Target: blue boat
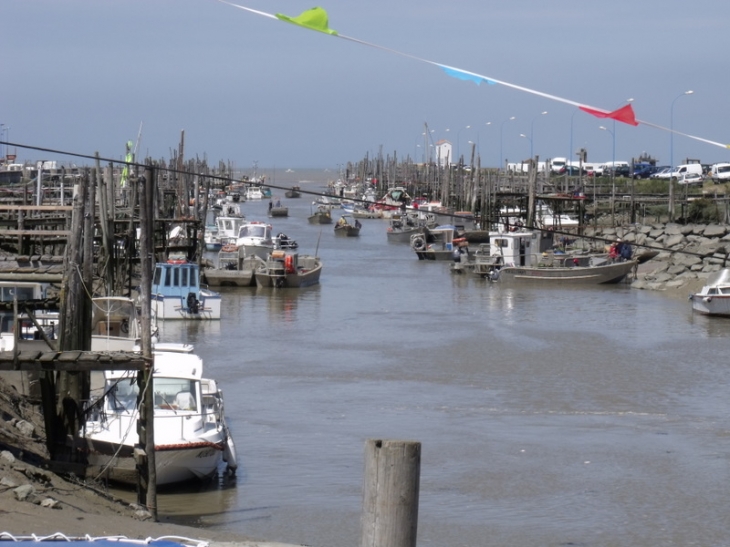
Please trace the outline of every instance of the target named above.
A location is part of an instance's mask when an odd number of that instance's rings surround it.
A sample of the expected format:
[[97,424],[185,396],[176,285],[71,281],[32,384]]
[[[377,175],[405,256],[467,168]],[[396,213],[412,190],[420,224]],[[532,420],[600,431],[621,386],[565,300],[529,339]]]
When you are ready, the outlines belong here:
[[151,291],[151,305],[152,311],[158,319],[202,319],[221,320],[221,298],[220,294],[200,286],[200,275],[199,266],[184,259],[171,259],[166,262],[156,264]]

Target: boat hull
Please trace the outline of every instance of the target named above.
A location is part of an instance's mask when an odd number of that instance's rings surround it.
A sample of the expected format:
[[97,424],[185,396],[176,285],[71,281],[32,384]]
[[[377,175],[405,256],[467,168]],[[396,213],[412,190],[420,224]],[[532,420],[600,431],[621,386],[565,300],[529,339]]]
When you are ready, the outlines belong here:
[[308,222],[311,224],[331,224],[332,220],[331,215],[325,214],[320,214],[318,213],[308,217]]
[[715,295],[699,294],[700,293],[689,296],[692,302],[692,309],[702,314],[708,315],[723,316],[730,317],[730,295]]
[[209,286],[225,286],[246,287],[255,286],[254,268],[247,270],[237,270],[211,269],[205,270],[204,274],[206,281]]
[[212,291],[208,291],[201,289],[197,297],[199,304],[197,311],[188,307],[186,296],[167,296],[159,294],[153,294],[151,297],[151,306],[158,319],[166,320],[183,319],[197,319],[220,320],[221,316],[221,298],[219,294]]
[[[155,454],[156,484],[160,486],[207,479],[216,474],[223,461],[223,454],[227,444],[223,442],[216,443],[200,442],[175,447],[155,446]],[[119,483],[132,485],[136,484],[137,476],[136,466],[133,456],[133,447],[104,441],[87,440],[89,449],[87,475],[97,477],[100,473],[103,478]]]
[[621,282],[636,267],[637,262],[632,260],[596,266],[556,267],[526,267],[512,266],[502,267],[499,271],[498,280],[504,283],[527,282],[537,282],[550,285],[557,284],[573,285],[578,284],[609,284]]
[[302,288],[319,284],[320,276],[322,268],[322,263],[318,258],[310,256],[300,256],[298,259],[298,266],[295,271],[286,271],[281,262],[274,259],[270,260],[264,265],[255,271],[255,279],[257,287],[262,288]]

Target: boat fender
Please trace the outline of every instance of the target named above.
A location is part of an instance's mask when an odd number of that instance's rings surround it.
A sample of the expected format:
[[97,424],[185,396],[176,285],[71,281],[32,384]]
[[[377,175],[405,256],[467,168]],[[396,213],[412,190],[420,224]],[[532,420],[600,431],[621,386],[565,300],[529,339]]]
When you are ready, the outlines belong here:
[[709,297],[705,297],[703,300],[708,303],[712,301],[712,297],[708,296]]
[[420,251],[425,249],[425,242],[424,238],[420,237],[418,237],[413,239],[412,244],[413,249],[417,251]]
[[227,463],[227,468],[233,472],[237,469],[237,458],[235,445],[231,436],[228,434],[223,453],[223,460]]
[[285,270],[287,274],[291,274],[296,273],[296,268],[294,264],[294,257],[291,255],[286,255],[284,263],[285,263]]

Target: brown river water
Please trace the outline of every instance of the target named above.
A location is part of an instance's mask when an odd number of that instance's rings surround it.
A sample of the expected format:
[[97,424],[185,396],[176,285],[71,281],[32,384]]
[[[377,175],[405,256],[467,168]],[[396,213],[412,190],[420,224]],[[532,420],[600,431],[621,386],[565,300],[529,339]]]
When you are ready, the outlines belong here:
[[[162,326],[162,340],[193,343],[205,361],[206,375],[217,379],[224,390],[226,412],[238,450],[239,473],[196,490],[162,492],[159,501],[161,518],[260,539],[322,547],[358,545],[365,443],[368,438],[414,440],[422,443],[418,544],[422,546],[701,546],[730,544],[730,466],[730,397],[730,321],[694,315],[687,301],[619,286],[574,289],[506,286],[450,273],[448,263],[420,262],[406,244],[388,244],[385,220],[364,220],[360,238],[335,238],[332,227],[307,225],[311,199],[287,200],[291,216],[274,221],[274,229],[298,240],[300,253],[319,253],[324,264],[320,285],[299,291],[223,288],[223,319],[219,322],[168,322]],[[247,218],[265,220],[268,201],[244,203]]]

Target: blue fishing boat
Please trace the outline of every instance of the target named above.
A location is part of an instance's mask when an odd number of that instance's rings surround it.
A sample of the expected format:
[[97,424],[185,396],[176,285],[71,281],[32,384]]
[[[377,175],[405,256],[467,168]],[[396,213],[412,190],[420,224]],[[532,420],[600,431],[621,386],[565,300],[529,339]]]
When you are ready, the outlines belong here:
[[166,262],[156,264],[151,291],[151,307],[157,318],[162,320],[169,319],[202,319],[221,320],[221,298],[220,294],[200,286],[200,275],[199,266],[184,259],[171,259]]

